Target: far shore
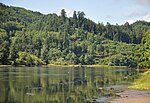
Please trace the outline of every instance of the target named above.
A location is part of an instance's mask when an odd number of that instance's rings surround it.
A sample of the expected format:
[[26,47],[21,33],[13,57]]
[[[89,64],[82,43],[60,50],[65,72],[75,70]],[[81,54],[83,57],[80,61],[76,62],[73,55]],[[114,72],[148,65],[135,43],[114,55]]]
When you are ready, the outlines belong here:
[[76,65],[72,64],[66,65],[61,65],[53,64],[50,64],[46,65],[38,65],[40,66],[32,65],[33,66],[19,65],[15,66],[11,65],[0,65],[0,68],[11,67],[46,67],[44,68],[53,67],[89,67],[100,68],[104,68],[102,67],[107,68],[105,67],[109,68],[107,67],[114,68],[127,68],[127,66],[116,66],[102,65],[95,64],[93,65],[79,65],[81,64]]
[[48,64],[47,67],[53,67],[51,66],[62,67],[93,67],[98,68],[103,67],[107,68],[105,67],[118,68],[128,68],[125,66],[116,66],[102,65],[95,64],[93,65],[79,65],[81,64],[77,65],[72,65],[74,64],[70,65],[60,65],[52,64]]

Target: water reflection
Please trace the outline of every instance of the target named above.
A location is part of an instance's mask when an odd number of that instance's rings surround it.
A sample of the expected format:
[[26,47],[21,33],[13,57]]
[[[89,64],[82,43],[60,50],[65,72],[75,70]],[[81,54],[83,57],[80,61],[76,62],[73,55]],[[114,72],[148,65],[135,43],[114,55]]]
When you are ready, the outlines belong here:
[[85,103],[89,100],[102,97],[105,96],[109,96],[108,91],[105,91],[104,92],[104,88],[109,88],[113,89],[109,91],[110,93],[119,85],[125,85],[133,81],[135,77],[136,73],[135,70],[131,69],[123,69],[101,68],[83,68],[85,67],[79,68],[43,68],[33,67],[35,68],[20,67],[14,68],[16,67],[13,67],[9,68],[0,68],[0,103]]

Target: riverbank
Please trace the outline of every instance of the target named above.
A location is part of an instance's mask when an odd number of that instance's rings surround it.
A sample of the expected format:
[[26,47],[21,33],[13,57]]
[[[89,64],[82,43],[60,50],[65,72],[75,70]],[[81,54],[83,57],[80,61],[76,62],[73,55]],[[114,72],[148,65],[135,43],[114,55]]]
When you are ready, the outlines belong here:
[[11,67],[11,65],[0,65],[0,68]]
[[90,67],[101,68],[99,67],[103,68],[101,67],[107,68],[105,67],[118,68],[126,68],[126,66],[116,66],[102,65],[79,65],[81,64],[77,65],[72,65],[74,64],[70,65],[57,65],[53,64],[49,64],[44,66],[45,67],[49,67],[53,66],[58,67]]
[[120,93],[115,94],[120,97],[118,98],[117,98],[111,101],[111,103],[150,103],[150,70],[142,74],[142,77],[136,80],[132,85],[128,87],[128,90],[126,90]]
[[124,92],[118,93],[116,94],[120,97],[118,98],[117,98],[111,101],[110,103],[150,103],[150,91],[142,90],[125,90]]
[[[47,64],[49,65],[45,65],[33,66],[35,65],[31,66],[19,65],[15,66],[18,67],[46,67],[44,68],[53,67],[88,67],[101,68],[110,68],[108,67],[113,68],[128,68],[125,66],[115,66],[101,65],[72,65],[74,64],[66,65],[61,65],[51,64]],[[0,65],[0,67],[14,67],[11,65]]]
[[140,76],[142,77],[136,80],[135,81],[132,85],[127,88],[132,89],[145,90],[150,90],[150,70],[146,72],[145,72]]

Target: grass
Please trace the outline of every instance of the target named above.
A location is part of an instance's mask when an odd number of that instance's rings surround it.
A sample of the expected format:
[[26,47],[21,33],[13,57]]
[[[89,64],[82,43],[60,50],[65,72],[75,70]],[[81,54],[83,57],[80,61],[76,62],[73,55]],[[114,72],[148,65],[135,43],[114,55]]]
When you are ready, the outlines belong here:
[[142,78],[138,79],[130,86],[127,88],[132,89],[145,90],[150,90],[150,70],[142,74]]

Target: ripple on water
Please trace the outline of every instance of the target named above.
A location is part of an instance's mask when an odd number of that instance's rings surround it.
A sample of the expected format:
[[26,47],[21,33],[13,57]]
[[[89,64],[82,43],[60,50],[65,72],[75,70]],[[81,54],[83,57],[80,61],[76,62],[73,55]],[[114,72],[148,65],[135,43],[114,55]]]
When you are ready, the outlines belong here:
[[65,76],[67,74],[36,74],[36,76]]

